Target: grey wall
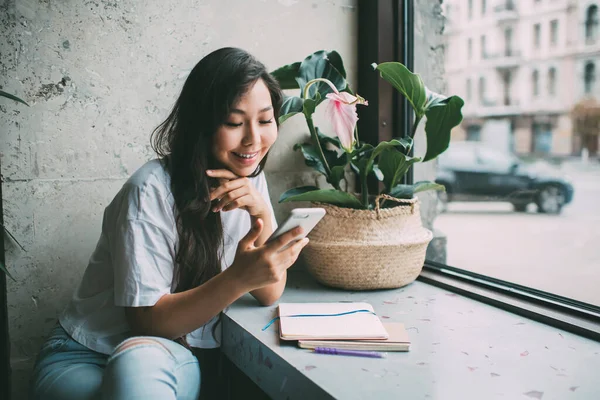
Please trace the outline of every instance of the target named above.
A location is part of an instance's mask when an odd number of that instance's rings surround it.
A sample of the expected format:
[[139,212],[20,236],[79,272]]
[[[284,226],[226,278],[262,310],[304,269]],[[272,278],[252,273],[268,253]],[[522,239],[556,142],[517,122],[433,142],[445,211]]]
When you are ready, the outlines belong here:
[[[148,140],[152,129],[166,117],[189,71],[202,56],[219,47],[236,46],[250,51],[271,68],[299,60],[318,49],[337,49],[344,59],[351,83],[356,75],[357,0],[298,1],[294,0],[228,0],[143,2],[136,0],[91,1],[0,0],[0,84],[3,90],[17,94],[30,103],[30,108],[0,99],[0,157],[4,179],[3,192],[5,223],[27,251],[23,251],[7,240],[7,262],[17,282],[9,281],[8,290],[14,398],[22,398],[37,350],[79,281],[98,237],[103,209],[130,174],[153,155]],[[314,174],[306,170],[300,157],[291,147],[307,133],[304,121],[298,117],[285,123],[271,155],[267,171],[274,205],[282,191],[296,185],[314,181]],[[417,1],[416,32],[416,69],[422,72],[426,81],[441,86],[441,54],[437,48],[441,23],[438,0]],[[433,175],[431,167],[423,166],[417,170],[418,179]],[[286,208],[276,205],[278,220]]]

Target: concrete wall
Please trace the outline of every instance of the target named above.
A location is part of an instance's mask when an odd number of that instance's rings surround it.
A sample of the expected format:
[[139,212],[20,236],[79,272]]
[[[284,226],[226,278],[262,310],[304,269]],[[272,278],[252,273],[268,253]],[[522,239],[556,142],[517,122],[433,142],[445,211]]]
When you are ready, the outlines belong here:
[[[246,48],[271,68],[296,61],[319,49],[337,49],[343,57],[352,84],[356,75],[357,0],[298,1],[294,0],[267,0],[239,1],[231,0],[142,2],[135,0],[92,1],[2,0],[0,4],[0,84],[3,90],[17,94],[30,103],[30,108],[0,99],[0,157],[4,179],[3,192],[5,223],[27,251],[22,251],[12,242],[7,242],[7,262],[17,282],[9,281],[8,289],[14,399],[24,398],[31,367],[41,342],[70,297],[83,272],[99,235],[102,212],[127,177],[153,155],[149,145],[149,136],[153,128],[166,117],[188,73],[198,60],[212,50],[226,45]],[[299,117],[286,122],[274,147],[267,170],[274,205],[282,191],[293,186],[314,181],[314,174],[306,169],[300,156],[291,149],[307,132],[304,121]],[[442,28],[438,0],[416,1],[416,68],[434,91],[443,89],[442,52],[438,44]],[[417,167],[416,180],[433,177],[434,165],[430,164]],[[428,212],[426,199],[424,213],[427,225],[431,226],[434,215]],[[276,205],[278,219],[286,210]],[[424,153],[424,147],[417,145],[417,151]]]

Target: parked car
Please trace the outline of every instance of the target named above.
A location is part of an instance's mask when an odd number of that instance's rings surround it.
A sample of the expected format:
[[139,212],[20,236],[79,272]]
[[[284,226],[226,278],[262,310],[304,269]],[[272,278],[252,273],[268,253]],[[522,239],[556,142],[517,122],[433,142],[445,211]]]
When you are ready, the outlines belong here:
[[530,203],[535,203],[540,213],[559,214],[564,206],[572,201],[574,192],[573,187],[566,179],[562,178],[556,174],[541,173],[518,159],[515,155],[495,149],[478,142],[457,142],[451,144],[448,150],[438,157],[439,162],[436,182],[442,184],[446,187],[446,192],[439,192],[440,210],[444,211],[448,202],[455,201],[505,201],[513,204],[515,211],[524,212]]

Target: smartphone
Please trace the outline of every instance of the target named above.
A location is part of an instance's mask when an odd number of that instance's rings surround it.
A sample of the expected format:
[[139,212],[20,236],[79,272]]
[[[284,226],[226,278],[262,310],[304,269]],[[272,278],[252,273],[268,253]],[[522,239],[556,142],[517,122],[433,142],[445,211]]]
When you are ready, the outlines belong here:
[[266,242],[269,242],[287,232],[299,226],[303,227],[303,233],[292,240],[291,244],[302,239],[313,229],[326,213],[324,208],[298,208],[291,210],[290,214],[286,220],[280,225],[278,227],[269,238]]

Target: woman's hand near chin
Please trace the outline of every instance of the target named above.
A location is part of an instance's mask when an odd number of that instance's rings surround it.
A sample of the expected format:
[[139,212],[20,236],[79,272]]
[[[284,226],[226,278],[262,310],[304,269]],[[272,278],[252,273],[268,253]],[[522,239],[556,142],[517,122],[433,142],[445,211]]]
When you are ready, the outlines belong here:
[[230,211],[239,208],[243,209],[249,213],[252,217],[265,219],[269,213],[269,209],[265,201],[261,195],[256,189],[248,177],[239,177],[229,170],[223,169],[216,170],[208,170],[207,175],[220,181],[220,185],[211,191],[210,201],[216,201],[212,208],[213,212],[225,211]]

